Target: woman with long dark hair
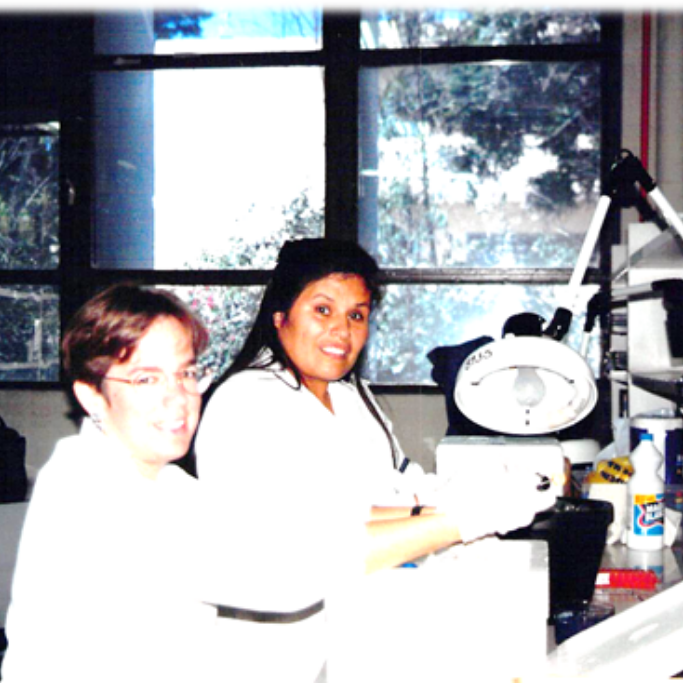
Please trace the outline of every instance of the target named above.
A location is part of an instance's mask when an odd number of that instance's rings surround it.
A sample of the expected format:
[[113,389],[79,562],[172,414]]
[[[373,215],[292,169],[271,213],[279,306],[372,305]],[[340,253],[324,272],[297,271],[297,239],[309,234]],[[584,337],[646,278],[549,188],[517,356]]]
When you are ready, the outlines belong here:
[[218,629],[225,635],[225,679],[303,683],[321,678],[326,658],[324,597],[366,572],[397,565],[453,543],[528,524],[537,510],[552,503],[528,482],[520,486],[508,480],[501,499],[483,509],[471,492],[444,495],[449,502],[439,510],[422,508],[409,487],[403,487],[398,469],[402,459],[388,423],[359,376],[359,360],[368,338],[370,317],[379,300],[378,269],[374,260],[355,243],[313,238],[284,244],[250,335],[208,403],[196,440],[197,466],[213,544],[206,566],[206,600],[218,606]]

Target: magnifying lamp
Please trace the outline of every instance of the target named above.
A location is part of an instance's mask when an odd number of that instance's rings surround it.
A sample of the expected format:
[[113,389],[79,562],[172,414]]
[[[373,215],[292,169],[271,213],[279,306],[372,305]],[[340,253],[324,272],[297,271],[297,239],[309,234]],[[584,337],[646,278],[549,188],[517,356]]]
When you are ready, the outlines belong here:
[[661,213],[665,222],[683,236],[683,223],[642,166],[639,160],[626,150],[622,150],[611,169],[605,193],[600,198],[582,246],[566,292],[563,305],[559,307],[547,329],[541,330],[542,317],[531,314],[518,314],[507,321],[501,341],[494,341],[478,348],[463,361],[455,380],[454,399],[459,410],[468,418],[477,424],[491,430],[514,435],[537,435],[550,433],[571,426],[586,417],[595,406],[598,394],[591,370],[583,356],[561,341],[568,331],[588,264],[611,203],[616,198],[624,199],[636,181],[653,201]]
[[535,435],[549,433],[569,426],[583,419],[594,407],[597,401],[597,391],[591,370],[584,358],[567,345],[547,337],[509,336],[479,348],[465,360],[457,376],[454,397],[457,407],[472,421],[491,430],[514,435]]

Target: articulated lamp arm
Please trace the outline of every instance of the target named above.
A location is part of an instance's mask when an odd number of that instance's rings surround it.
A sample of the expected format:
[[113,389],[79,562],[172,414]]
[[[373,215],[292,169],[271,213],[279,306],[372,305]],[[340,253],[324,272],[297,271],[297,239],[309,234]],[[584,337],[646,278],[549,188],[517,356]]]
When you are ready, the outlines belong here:
[[[556,312],[554,318],[545,334],[559,340],[567,332],[572,316],[576,311],[579,292],[592,254],[612,202],[617,200],[620,206],[627,207],[635,204],[640,212],[664,229],[671,226],[683,239],[683,221],[666,199],[637,157],[627,150],[621,150],[610,170],[604,193],[600,197],[590,225],[585,237],[564,297],[563,303]],[[636,188],[636,183],[648,195],[659,211],[661,218],[654,212]]]

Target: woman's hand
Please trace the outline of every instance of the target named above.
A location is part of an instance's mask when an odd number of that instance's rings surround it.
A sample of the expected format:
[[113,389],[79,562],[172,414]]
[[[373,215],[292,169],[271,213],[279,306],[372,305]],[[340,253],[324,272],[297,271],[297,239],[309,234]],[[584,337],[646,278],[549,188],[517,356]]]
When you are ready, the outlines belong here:
[[542,480],[541,476],[532,472],[507,467],[503,462],[486,469],[486,477],[479,480],[471,478],[450,480],[441,491],[437,512],[442,512],[451,518],[458,527],[462,541],[466,542],[497,533],[506,533],[529,525],[537,513],[550,508],[555,502],[557,494],[550,488],[541,486]]

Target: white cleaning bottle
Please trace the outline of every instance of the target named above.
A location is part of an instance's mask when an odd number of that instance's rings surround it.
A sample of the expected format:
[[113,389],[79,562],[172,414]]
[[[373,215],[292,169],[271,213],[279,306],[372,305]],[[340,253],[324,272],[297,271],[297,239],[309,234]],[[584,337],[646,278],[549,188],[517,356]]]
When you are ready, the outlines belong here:
[[654,445],[652,433],[643,433],[638,445],[629,456],[634,472],[628,483],[629,511],[629,525],[627,537],[627,544],[629,548],[640,550],[658,550],[663,548],[664,532],[664,483],[659,473],[663,458]]

